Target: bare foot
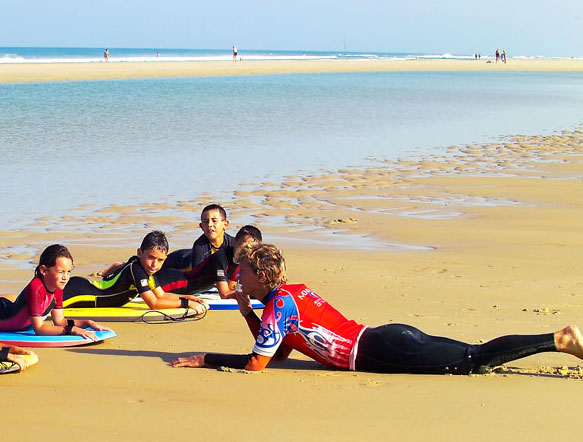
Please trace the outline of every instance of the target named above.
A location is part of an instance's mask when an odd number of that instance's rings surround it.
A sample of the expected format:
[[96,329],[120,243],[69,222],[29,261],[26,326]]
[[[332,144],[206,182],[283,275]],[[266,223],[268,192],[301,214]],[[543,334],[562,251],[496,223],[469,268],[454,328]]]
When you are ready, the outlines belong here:
[[554,337],[555,339],[555,344],[558,351],[567,353],[575,356],[583,360],[583,337],[577,326],[570,325],[565,328],[555,333]]
[[105,278],[111,274],[112,274],[124,263],[120,262],[116,262],[105,268],[99,272],[96,273],[95,276],[103,278]]

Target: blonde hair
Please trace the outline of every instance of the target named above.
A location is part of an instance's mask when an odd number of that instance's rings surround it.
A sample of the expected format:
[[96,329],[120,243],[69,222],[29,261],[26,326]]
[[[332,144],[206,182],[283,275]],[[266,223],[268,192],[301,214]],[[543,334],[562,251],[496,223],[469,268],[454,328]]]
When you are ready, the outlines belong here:
[[285,260],[280,249],[271,244],[254,243],[243,247],[237,252],[236,261],[239,263],[246,262],[257,276],[263,275],[265,284],[271,289],[287,281]]

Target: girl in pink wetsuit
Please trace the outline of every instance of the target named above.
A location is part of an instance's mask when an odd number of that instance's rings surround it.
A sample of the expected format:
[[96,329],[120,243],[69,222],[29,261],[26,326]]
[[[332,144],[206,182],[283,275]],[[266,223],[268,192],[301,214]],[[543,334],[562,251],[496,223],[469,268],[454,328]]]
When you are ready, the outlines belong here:
[[[8,298],[0,298],[0,330],[18,330],[32,326],[37,335],[60,335],[64,334],[77,335],[92,341],[98,340],[95,333],[87,328],[100,331],[110,329],[90,320],[68,320],[64,317],[62,300],[63,289],[69,280],[73,264],[73,258],[65,246],[55,244],[46,248],[41,255],[39,263],[35,270],[35,276],[13,303]],[[45,323],[44,320],[50,313],[53,324]]]

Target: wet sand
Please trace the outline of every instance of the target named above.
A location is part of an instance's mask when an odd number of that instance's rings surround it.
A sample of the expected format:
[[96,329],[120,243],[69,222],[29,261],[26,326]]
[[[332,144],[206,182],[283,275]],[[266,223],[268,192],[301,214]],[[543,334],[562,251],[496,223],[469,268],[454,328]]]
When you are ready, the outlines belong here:
[[[188,247],[199,234],[194,218],[208,201],[221,201],[229,210],[232,234],[241,225],[252,221],[264,231],[266,241],[278,243],[287,257],[290,282],[304,282],[351,318],[373,326],[391,322],[410,323],[429,333],[478,343],[503,334],[549,333],[573,322],[583,326],[583,285],[581,267],[583,260],[583,131],[545,136],[514,136],[493,145],[452,146],[447,154],[414,160],[371,163],[370,167],[325,171],[300,179],[291,176],[280,185],[256,182],[226,198],[212,195],[180,205],[194,217],[161,216],[166,207],[111,207],[97,211],[93,219],[46,219],[47,232],[0,232],[3,246],[21,251],[0,262],[0,292],[15,293],[25,285],[42,246],[58,241],[69,245],[75,258],[76,274],[87,275],[133,253],[145,231],[163,225],[177,226],[170,233],[171,248]],[[17,440],[56,440],[66,436],[94,440],[231,439],[248,440],[263,437],[285,440],[423,440],[437,437],[455,441],[514,438],[574,439],[573,424],[583,403],[582,362],[566,355],[549,353],[515,361],[494,374],[473,376],[380,375],[329,370],[295,352],[288,361],[276,363],[261,373],[198,369],[172,369],[166,364],[176,356],[200,352],[249,353],[253,342],[238,312],[210,312],[203,321],[168,325],[114,324],[119,337],[98,345],[74,349],[39,349],[40,363],[24,374],[1,376],[6,438]],[[93,235],[76,232],[75,223],[95,225]],[[115,226],[128,227],[116,233]]]

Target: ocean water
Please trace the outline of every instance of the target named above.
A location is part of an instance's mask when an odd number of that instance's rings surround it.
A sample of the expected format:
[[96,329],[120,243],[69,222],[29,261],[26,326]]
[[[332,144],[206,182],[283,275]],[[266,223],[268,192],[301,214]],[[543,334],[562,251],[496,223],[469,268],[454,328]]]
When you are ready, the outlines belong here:
[[17,231],[31,228],[39,217],[56,217],[84,204],[103,206],[191,200],[205,193],[230,195],[245,183],[280,180],[314,171],[369,164],[370,158],[393,159],[428,154],[448,145],[487,142],[511,134],[548,134],[577,127],[583,120],[583,73],[457,72],[389,72],[375,73],[266,75],[0,84],[0,175],[2,179],[0,229]]
[[[238,57],[248,61],[259,60],[326,60],[349,59],[381,59],[402,60],[419,58],[428,59],[469,59],[474,58],[474,54],[467,55],[439,54],[360,52],[354,52],[343,49],[336,51],[294,51],[260,50],[238,48]],[[232,49],[182,49],[130,48],[108,48],[110,56],[109,62],[166,62],[189,61],[232,61]],[[87,63],[104,62],[104,48],[74,48],[0,47],[0,64],[25,63],[59,63],[66,62]],[[487,59],[493,57],[485,54],[481,57]]]

